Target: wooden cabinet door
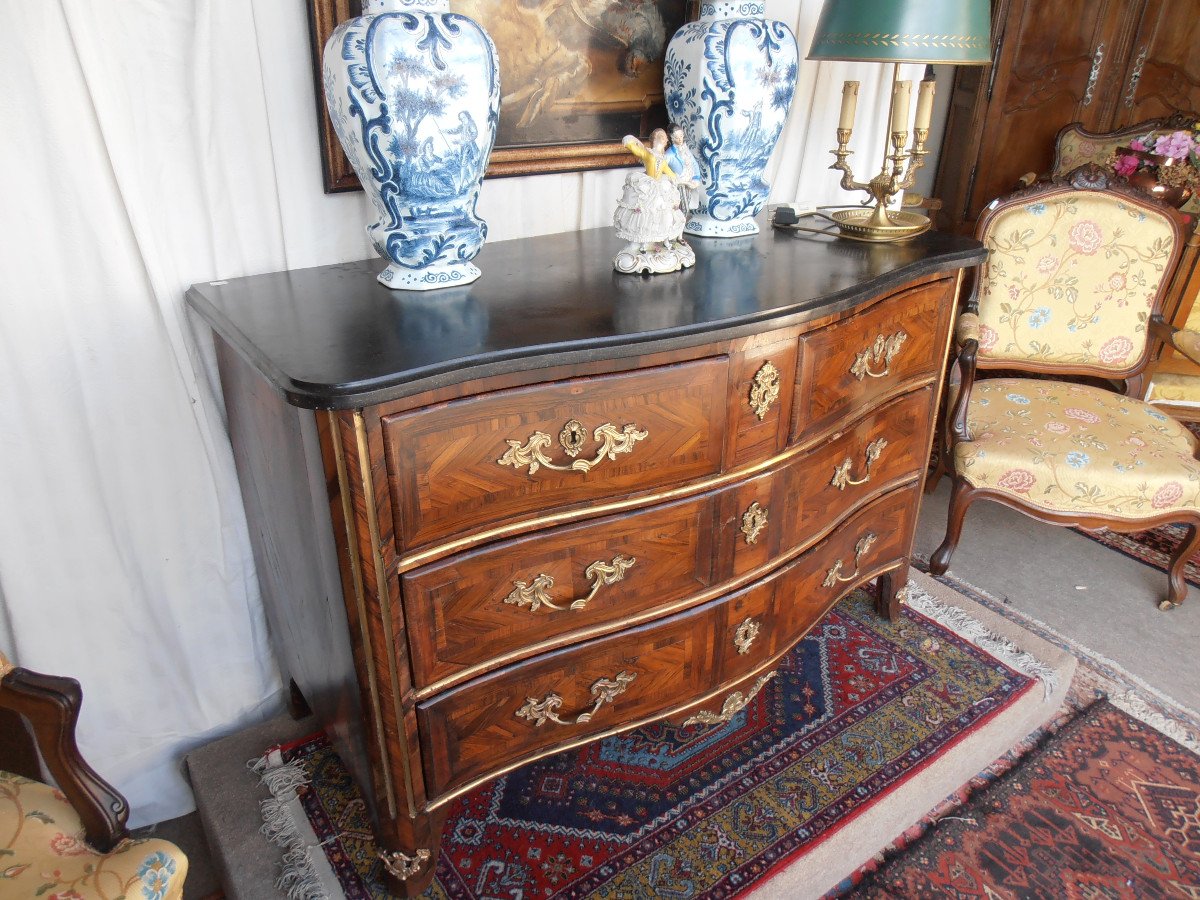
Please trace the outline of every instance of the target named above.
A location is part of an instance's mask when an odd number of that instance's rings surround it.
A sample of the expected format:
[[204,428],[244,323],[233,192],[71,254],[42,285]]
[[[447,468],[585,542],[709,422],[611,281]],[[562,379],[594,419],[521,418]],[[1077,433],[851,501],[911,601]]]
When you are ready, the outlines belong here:
[[960,71],[957,82],[979,85],[975,120],[983,122],[971,130],[978,143],[973,168],[956,192],[948,163],[965,164],[955,146],[959,139],[954,122],[950,122],[942,152],[951,151],[945,162],[947,175],[940,184],[952,228],[970,233],[983,207],[1010,192],[1027,172],[1049,172],[1054,156],[1055,136],[1063,125],[1080,120],[1090,131],[1103,131],[1108,126],[1127,65],[1130,19],[1145,0],[1003,0],[996,0],[992,21],[996,51],[993,68],[982,75]]
[[1176,112],[1200,111],[1200,54],[1194,50],[1200,43],[1200,0],[1146,0],[1139,25],[1131,45],[1130,57],[1121,81],[1112,127],[1117,129],[1151,118],[1168,116]]

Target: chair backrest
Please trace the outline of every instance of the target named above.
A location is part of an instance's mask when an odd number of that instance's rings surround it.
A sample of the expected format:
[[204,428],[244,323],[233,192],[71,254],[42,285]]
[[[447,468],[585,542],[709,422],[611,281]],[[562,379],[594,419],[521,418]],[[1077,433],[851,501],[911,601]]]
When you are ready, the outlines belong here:
[[1155,119],[1117,131],[1101,133],[1089,132],[1079,121],[1067,125],[1056,135],[1055,154],[1051,175],[1060,177],[1085,164],[1103,165],[1108,158],[1113,155],[1118,147],[1127,146],[1129,141],[1152,130],[1162,127],[1166,120]]
[[[1070,123],[1062,128],[1056,136],[1054,160],[1051,171],[1051,177],[1064,177],[1081,166],[1089,164],[1103,166],[1115,153],[1118,148],[1128,146],[1129,142],[1152,131],[1163,129],[1178,129],[1190,131],[1200,117],[1194,113],[1178,112],[1169,117],[1150,119],[1113,132],[1090,132],[1079,122]],[[1189,213],[1200,213],[1200,197],[1194,195],[1182,208]]]
[[1177,212],[1126,186],[1110,186],[1104,173],[1096,167],[1084,167],[1067,180],[1041,184],[993,202],[982,214],[976,235],[990,253],[980,272],[978,291],[980,329],[979,366],[987,368],[1016,368],[1039,372],[1125,378],[1138,373],[1149,361],[1148,318],[1160,310],[1184,240],[1184,219]]

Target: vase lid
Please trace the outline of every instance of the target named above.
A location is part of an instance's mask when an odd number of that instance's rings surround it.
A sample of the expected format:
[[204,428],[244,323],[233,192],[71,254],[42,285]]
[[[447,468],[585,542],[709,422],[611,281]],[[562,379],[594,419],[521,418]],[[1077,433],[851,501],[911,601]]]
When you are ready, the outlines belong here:
[[705,0],[700,7],[700,20],[717,20],[743,18],[762,18],[765,14],[765,0]]
[[362,0],[363,15],[376,15],[384,13],[409,12],[450,12],[449,0]]

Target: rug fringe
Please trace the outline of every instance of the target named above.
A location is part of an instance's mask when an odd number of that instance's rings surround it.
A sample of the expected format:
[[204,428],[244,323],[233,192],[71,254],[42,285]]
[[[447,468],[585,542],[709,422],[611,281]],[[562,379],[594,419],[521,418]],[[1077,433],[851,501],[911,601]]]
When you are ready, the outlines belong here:
[[302,846],[285,852],[283,859],[283,872],[274,884],[290,900],[330,900],[330,895],[323,885],[317,872],[311,854],[313,848]]
[[1042,681],[1045,699],[1049,700],[1058,686],[1058,674],[1053,668],[1022,649],[1008,639],[995,634],[982,623],[960,608],[946,604],[934,597],[910,579],[908,586],[908,607],[960,635],[1017,671]]
[[1113,705],[1132,717],[1146,724],[1172,739],[1192,752],[1200,755],[1200,744],[1193,732],[1155,709],[1141,696],[1136,692],[1131,690],[1118,694],[1110,694],[1108,698]]
[[322,879],[311,853],[314,848],[307,843],[298,828],[295,811],[289,807],[298,803],[297,793],[299,788],[309,783],[309,778],[302,765],[295,763],[284,764],[277,751],[269,750],[264,756],[248,763],[248,768],[260,776],[260,782],[271,792],[272,798],[260,802],[260,813],[264,824],[259,831],[271,842],[284,849],[281,872],[275,883],[276,888],[290,900],[332,900],[331,895]]
[[[1085,659],[1093,666],[1106,668],[1110,672],[1101,674],[1108,682],[1118,679],[1135,686],[1120,693],[1105,691],[1106,696],[1117,708],[1161,732],[1190,750],[1200,754],[1200,729],[1190,724],[1200,720],[1200,714],[1176,700],[1115,661],[1070,638],[1038,618],[1015,608],[986,590],[949,573],[945,576],[936,576],[936,580],[952,589],[961,591],[963,587],[977,595],[977,600],[1008,612],[1007,617],[1021,623],[1029,623],[1036,629],[1040,629],[1043,637],[1055,642],[1078,658]],[[1145,694],[1170,711],[1165,713],[1148,702]],[[927,567],[928,559],[918,555],[915,561]]]

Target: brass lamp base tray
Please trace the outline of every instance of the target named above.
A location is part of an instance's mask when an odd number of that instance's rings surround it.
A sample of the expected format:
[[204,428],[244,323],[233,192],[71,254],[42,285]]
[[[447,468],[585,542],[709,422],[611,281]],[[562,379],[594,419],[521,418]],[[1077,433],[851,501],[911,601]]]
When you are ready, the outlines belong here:
[[842,233],[863,240],[883,242],[900,240],[916,236],[928,230],[931,224],[929,218],[921,214],[890,209],[887,214],[892,224],[885,226],[870,224],[874,213],[874,208],[858,209],[838,210],[831,214]]

